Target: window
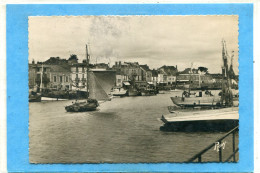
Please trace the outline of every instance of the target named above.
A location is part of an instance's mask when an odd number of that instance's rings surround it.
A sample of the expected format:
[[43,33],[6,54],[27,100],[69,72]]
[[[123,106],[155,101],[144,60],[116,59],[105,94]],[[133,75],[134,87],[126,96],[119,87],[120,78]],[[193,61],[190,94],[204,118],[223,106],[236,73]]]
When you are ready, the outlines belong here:
[[66,76],[66,82],[68,82],[68,76]]
[[84,74],[82,74],[82,79],[84,79]]
[[57,81],[56,76],[53,76],[53,81],[56,82]]
[[60,76],[60,82],[62,82],[62,76]]
[[78,67],[76,67],[76,72],[78,72]]
[[76,79],[78,79],[78,74],[76,74]]

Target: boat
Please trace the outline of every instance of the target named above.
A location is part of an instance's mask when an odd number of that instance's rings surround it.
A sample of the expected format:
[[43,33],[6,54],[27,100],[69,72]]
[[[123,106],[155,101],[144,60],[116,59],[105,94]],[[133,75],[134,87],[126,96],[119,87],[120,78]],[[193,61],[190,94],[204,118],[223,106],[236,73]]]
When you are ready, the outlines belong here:
[[63,99],[58,97],[54,98],[56,97],[41,97],[41,101],[64,101],[69,99]]
[[228,131],[238,125],[239,118],[238,107],[230,107],[228,108],[217,109],[209,110],[202,110],[204,111],[199,110],[190,112],[180,111],[176,111],[171,113],[167,115],[162,115],[161,120],[164,124],[164,125],[160,127],[160,130],[165,131],[187,131],[191,132],[198,131]]
[[[214,97],[210,92],[206,90],[204,94],[209,95],[203,97],[200,91],[198,99],[196,95],[191,96],[190,92],[184,92],[182,97],[171,97],[172,101],[177,105],[186,106],[190,106],[194,108],[191,110],[184,110],[179,111],[174,107],[170,108],[168,107],[170,114],[166,115],[162,115],[161,120],[164,124],[164,125],[160,127],[160,130],[165,131],[221,131],[228,131],[237,126],[239,122],[239,109],[238,104],[234,106],[234,101],[238,101],[239,93],[231,89],[230,77],[229,73],[232,65],[232,62],[229,69],[227,61],[228,56],[225,47],[225,43],[223,40],[223,61],[222,74],[223,78],[222,83],[222,91],[217,95],[221,97],[216,97],[216,100],[212,99]],[[210,110],[201,110],[201,106],[209,105]],[[194,109],[198,107],[200,109]]]
[[128,91],[128,96],[140,96],[141,94],[142,93],[135,88],[129,88]]
[[[182,107],[191,107],[204,106],[208,106],[213,107],[220,106],[221,98],[219,95],[213,96],[210,91],[206,90],[207,91],[200,91],[196,92],[192,95],[185,91],[182,93],[182,97],[177,96],[175,97],[171,97],[172,102],[176,105]],[[197,94],[198,93],[200,94]]]
[[89,64],[90,56],[88,53],[88,49],[86,44],[86,54],[87,62],[86,60],[87,72],[87,93],[89,93],[88,99],[86,100],[72,102],[72,104],[65,107],[66,111],[69,112],[80,112],[95,111],[99,105],[99,101],[107,101],[112,99],[108,96],[108,93],[110,93],[111,89],[114,84],[116,79],[115,76],[115,71],[109,70],[102,71],[100,70],[90,70],[89,68]]
[[91,111],[95,111],[99,105],[98,101],[95,99],[88,99],[85,101],[81,101],[79,102],[77,101],[71,105],[65,107],[66,111],[69,112],[82,112]]
[[[195,107],[199,106],[216,107],[230,107],[234,105],[238,105],[238,97],[234,98],[235,95],[238,95],[238,93],[234,94],[234,92],[231,88],[231,71],[233,71],[233,59],[234,53],[231,58],[231,63],[229,67],[228,60],[229,56],[227,52],[226,44],[224,40],[222,40],[222,58],[223,62],[222,71],[222,89],[220,93],[215,95],[211,94],[212,93],[208,90],[198,92],[200,94],[195,96],[191,94],[191,76],[190,79],[189,91],[184,91],[181,97],[171,97],[172,102],[176,105],[178,106],[185,107]],[[192,66],[191,64],[191,68],[192,70]],[[192,71],[190,71],[191,75]]]
[[38,93],[33,91],[30,91],[29,96],[29,102],[41,102],[41,94]]
[[157,94],[157,91],[154,89],[144,89],[146,90],[142,90],[141,93],[142,96],[152,96]]
[[112,96],[121,96],[122,97],[127,95],[128,93],[126,92],[128,91],[121,87],[113,87],[111,93]]

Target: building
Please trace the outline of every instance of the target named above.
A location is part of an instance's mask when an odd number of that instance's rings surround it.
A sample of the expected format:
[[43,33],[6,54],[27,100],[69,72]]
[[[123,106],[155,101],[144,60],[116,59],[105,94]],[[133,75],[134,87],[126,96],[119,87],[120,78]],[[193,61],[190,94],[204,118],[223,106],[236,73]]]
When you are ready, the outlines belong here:
[[140,65],[141,73],[141,77],[142,81],[151,82],[152,78],[152,72],[147,64],[143,65]]
[[157,85],[158,79],[158,71],[154,69],[150,72],[152,72],[151,81],[154,85]]
[[49,65],[49,71],[47,73],[50,79],[50,81],[48,85],[48,88],[54,90],[71,90],[70,72],[70,67],[67,65]]
[[29,88],[32,89],[35,87],[37,87],[38,84],[36,83],[37,73],[37,65],[33,63],[34,64],[29,64],[29,77],[28,75],[29,79]]
[[123,85],[127,83],[128,84],[130,84],[126,81],[129,81],[128,76],[124,75],[122,72],[116,71],[116,86],[119,87],[123,87]]
[[186,69],[178,74],[176,79],[178,84],[191,84],[195,87],[208,86],[210,86],[214,81],[211,74],[205,73],[200,73],[198,69],[196,69],[186,68]]
[[169,85],[175,84],[176,82],[176,76],[178,72],[177,66],[167,66],[165,65],[163,66],[158,69],[161,75],[160,76],[159,82],[161,82],[165,83]]
[[47,90],[68,90],[71,88],[70,83],[70,70],[69,66],[65,65],[47,65],[42,63],[40,64],[29,64],[29,88],[33,88],[37,87],[38,92],[40,89]]
[[108,70],[109,69],[109,65],[105,63],[98,63],[92,66],[95,66],[93,68],[97,69],[101,69]]
[[86,63],[75,63],[77,64],[72,64],[70,67],[71,74],[70,77],[72,85],[71,89],[73,90],[77,90],[81,89],[86,90],[87,88],[87,72]]

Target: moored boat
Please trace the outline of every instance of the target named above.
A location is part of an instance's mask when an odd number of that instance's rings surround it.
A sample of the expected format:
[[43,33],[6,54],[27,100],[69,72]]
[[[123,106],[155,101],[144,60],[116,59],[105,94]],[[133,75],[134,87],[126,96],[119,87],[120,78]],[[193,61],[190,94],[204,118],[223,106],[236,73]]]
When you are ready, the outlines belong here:
[[31,92],[29,95],[29,102],[41,102],[42,99],[40,94],[35,92]]
[[147,89],[142,91],[141,90],[141,95],[144,96],[152,96],[157,94],[156,91],[157,90],[151,89]]
[[178,106],[185,107],[205,106],[210,106],[214,107],[219,106],[221,101],[221,97],[218,95],[214,96],[208,91],[199,91],[199,93],[197,96],[196,94],[192,95],[188,95],[188,97],[183,91],[182,97],[171,97],[172,102],[176,105]]
[[125,88],[119,87],[113,87],[112,92],[111,90],[111,95],[114,96],[122,96],[120,97],[125,96],[127,95],[127,90],[123,89]]
[[135,88],[129,88],[128,92],[128,96],[140,96],[141,94],[142,93]]

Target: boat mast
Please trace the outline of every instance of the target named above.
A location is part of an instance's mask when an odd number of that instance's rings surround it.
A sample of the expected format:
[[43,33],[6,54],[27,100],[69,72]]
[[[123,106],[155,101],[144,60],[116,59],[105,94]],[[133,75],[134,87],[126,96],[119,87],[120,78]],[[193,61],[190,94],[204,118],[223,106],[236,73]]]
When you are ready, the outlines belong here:
[[87,91],[89,97],[89,61],[90,57],[88,53],[88,47],[86,43],[86,64],[87,72],[86,70],[87,76]]
[[191,85],[191,80],[192,76],[191,78],[192,71],[193,63],[191,63],[190,74],[189,88],[189,95],[190,97]]
[[43,62],[42,65],[41,78],[40,89],[40,93],[42,93],[42,85],[43,73]]
[[228,56],[229,58],[227,51],[226,44],[225,40],[222,40],[222,47],[223,45],[222,52],[222,58],[223,62],[222,73],[222,93],[221,102],[223,106],[224,100],[225,102],[225,106],[232,106],[233,104],[232,92],[231,90],[230,77],[228,63]]

